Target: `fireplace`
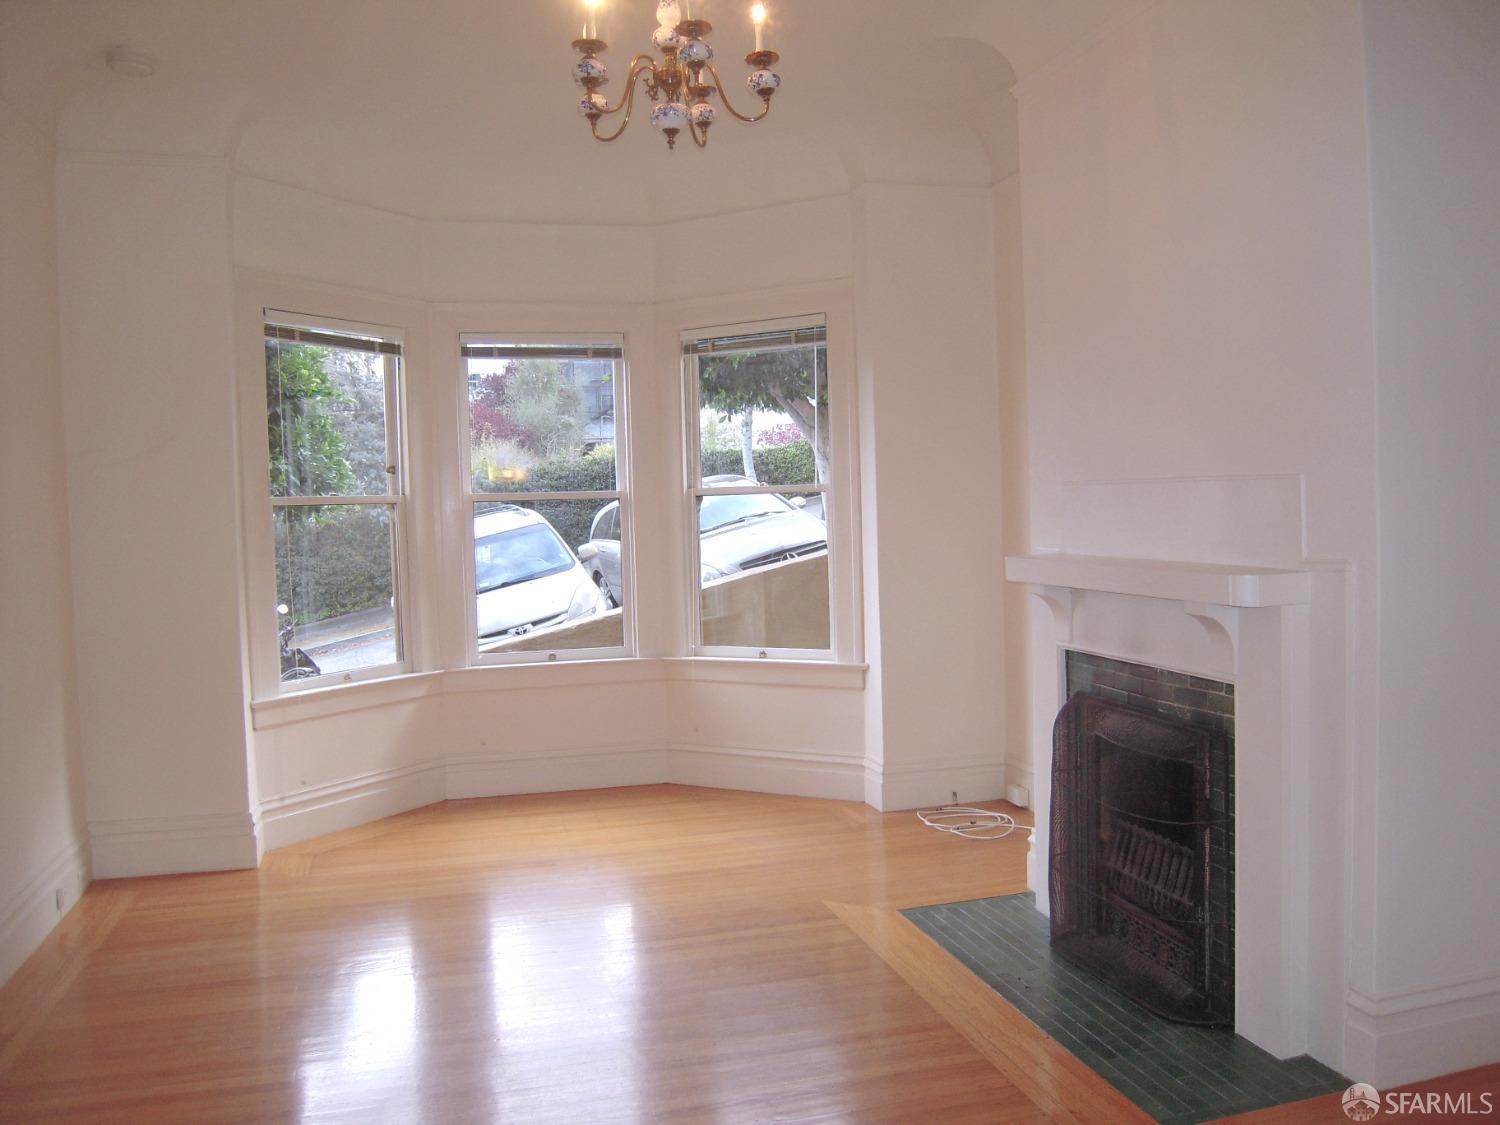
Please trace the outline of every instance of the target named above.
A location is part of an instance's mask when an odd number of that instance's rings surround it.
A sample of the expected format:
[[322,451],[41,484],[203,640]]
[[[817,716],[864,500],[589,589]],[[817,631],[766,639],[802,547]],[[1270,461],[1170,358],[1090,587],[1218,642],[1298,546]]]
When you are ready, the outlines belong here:
[[1229,685],[1082,653],[1068,653],[1069,699],[1056,718],[1052,759],[1049,878],[1052,944],[1059,955],[1110,983],[1146,1007],[1172,1020],[1214,1026],[1234,1026],[1233,914],[1232,689]]
[[[1179,561],[1146,560],[1061,552],[1007,557],[1007,578],[1026,584],[1032,597],[1030,703],[1032,768],[1017,776],[1032,787],[1037,828],[1028,859],[1028,883],[1040,912],[1050,915],[1050,820],[1054,721],[1071,692],[1066,670],[1080,654],[1108,654],[1119,662],[1159,669],[1157,685],[1171,687],[1169,699],[1198,680],[1232,685],[1232,717],[1218,720],[1233,742],[1223,791],[1233,863],[1228,916],[1232,921],[1233,1024],[1235,1032],[1281,1059],[1308,1053],[1341,1069],[1370,1058],[1370,1038],[1348,1015],[1348,935],[1344,928],[1346,852],[1345,790],[1338,763],[1348,702],[1340,686],[1351,639],[1341,623],[1349,594],[1340,571],[1328,568]],[[1216,482],[1196,483],[1218,498],[1179,525],[1195,537],[1227,513],[1241,521],[1260,507],[1227,501]],[[1111,701],[1137,706],[1136,683],[1094,684],[1087,691]],[[1194,557],[1210,557],[1203,542]],[[1151,526],[1143,509],[1139,526]]]

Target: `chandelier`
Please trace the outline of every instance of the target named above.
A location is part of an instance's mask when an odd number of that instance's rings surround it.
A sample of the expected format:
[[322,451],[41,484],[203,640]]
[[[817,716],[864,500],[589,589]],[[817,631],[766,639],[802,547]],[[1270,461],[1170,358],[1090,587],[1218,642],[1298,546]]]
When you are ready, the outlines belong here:
[[[648,54],[637,55],[631,62],[623,97],[612,107],[600,91],[607,81],[607,70],[598,56],[608,45],[597,37],[596,11],[602,0],[583,0],[588,13],[582,36],[571,44],[582,56],[573,68],[575,80],[585,91],[578,110],[588,121],[594,138],[605,143],[619,139],[630,121],[638,83],[642,78],[652,105],[650,120],[666,139],[669,149],[674,147],[679,134],[685,128],[697,146],[703,148],[718,112],[710,100],[717,92],[728,114],[750,125],[768,116],[772,97],[781,84],[780,76],[770,69],[779,59],[777,52],[764,49],[763,32],[766,10],[763,4],[754,3],[751,14],[755,32],[755,49],[744,57],[752,71],[747,80],[748,88],[761,99],[762,106],[756,114],[742,114],[732,105],[713,61],[713,50],[705,40],[713,27],[707,20],[691,18],[690,0],[658,0],[656,29],[651,39],[662,54],[660,60]],[[611,132],[600,132],[601,118],[622,113],[618,127]]]

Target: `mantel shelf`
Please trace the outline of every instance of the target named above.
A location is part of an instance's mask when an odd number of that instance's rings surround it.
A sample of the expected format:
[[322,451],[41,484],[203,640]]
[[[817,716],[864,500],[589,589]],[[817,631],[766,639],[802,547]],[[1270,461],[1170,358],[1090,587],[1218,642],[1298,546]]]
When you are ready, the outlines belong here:
[[1191,603],[1242,608],[1262,608],[1309,603],[1311,595],[1311,574],[1307,571],[1240,566],[1062,554],[1037,554],[1006,557],[1006,578],[1012,582],[1176,600]]

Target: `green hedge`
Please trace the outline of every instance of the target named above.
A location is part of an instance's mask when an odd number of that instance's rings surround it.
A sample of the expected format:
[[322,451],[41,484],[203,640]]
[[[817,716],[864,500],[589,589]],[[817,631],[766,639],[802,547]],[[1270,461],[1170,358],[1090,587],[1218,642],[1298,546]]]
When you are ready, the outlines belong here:
[[353,506],[302,507],[279,510],[275,528],[278,600],[292,607],[294,622],[301,625],[390,604],[393,578],[388,514],[384,506]]
[[[812,484],[816,482],[815,461],[811,443],[804,439],[782,445],[759,448],[752,452],[757,477],[760,483],[772,485]],[[743,475],[743,459],[741,451],[736,449],[706,451],[702,458],[704,476],[723,474]]]
[[[617,487],[613,446],[602,446],[581,457],[542,462],[529,471],[523,490],[511,488],[495,489],[495,499],[527,505],[527,493],[550,492],[611,491]],[[550,522],[569,548],[574,551],[588,539],[594,515],[609,501],[543,501],[530,505]]]
[[[392,582],[389,530],[384,507],[286,509],[276,520],[277,598],[291,605],[299,625],[389,604]],[[603,447],[580,458],[543,462],[530,471],[524,492],[510,490],[495,493],[495,500],[526,503],[526,492],[613,491],[616,484],[613,448]],[[805,440],[754,450],[757,477],[763,484],[790,485],[815,480],[814,458],[810,443]],[[589,539],[592,520],[606,501],[544,501],[531,505],[554,526],[571,551]],[[703,458],[704,475],[743,473],[739,449],[708,451]]]
[[[527,493],[546,492],[613,491],[616,487],[613,447],[601,447],[580,458],[543,462],[530,469],[523,491],[514,489],[497,490],[496,498],[525,505]],[[755,449],[753,456],[759,482],[772,485],[806,484],[816,480],[814,456],[810,441],[800,440],[782,445]],[[575,550],[589,538],[593,518],[607,501],[543,501],[531,505],[552,524],[569,548]],[[742,454],[738,449],[705,451],[702,461],[704,475],[743,474]]]

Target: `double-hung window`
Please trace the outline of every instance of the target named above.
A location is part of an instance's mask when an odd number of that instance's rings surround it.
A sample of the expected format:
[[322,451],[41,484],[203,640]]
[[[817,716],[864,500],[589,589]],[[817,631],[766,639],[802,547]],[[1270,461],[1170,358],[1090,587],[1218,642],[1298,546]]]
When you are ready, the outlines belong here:
[[480,663],[619,656],[627,650],[626,616],[631,613],[630,509],[621,474],[623,342],[619,336],[553,339],[467,334],[460,341],[466,376],[467,500],[472,516],[470,631],[473,658]]
[[372,328],[332,328],[268,314],[264,329],[265,381],[280,673],[282,684],[341,682],[399,670],[403,665],[401,591],[404,502],[399,409],[402,347],[397,335]]
[[681,336],[689,431],[688,458],[692,566],[698,577],[691,624],[694,651],[706,655],[827,659],[833,657],[829,544],[831,437],[826,321],[819,316],[688,331]]

